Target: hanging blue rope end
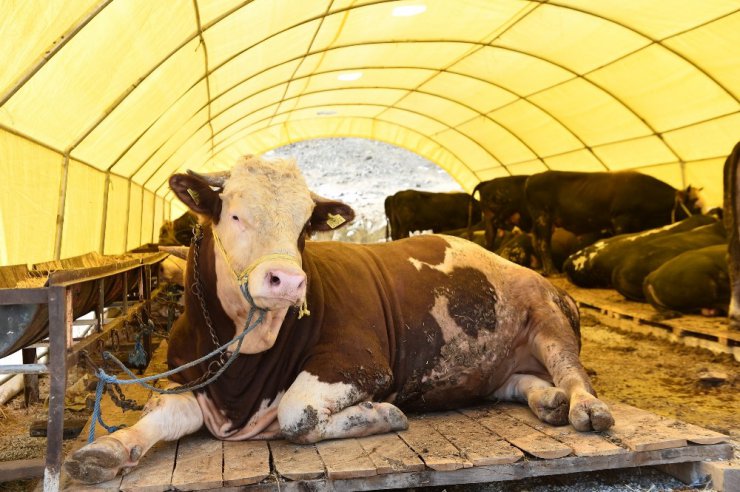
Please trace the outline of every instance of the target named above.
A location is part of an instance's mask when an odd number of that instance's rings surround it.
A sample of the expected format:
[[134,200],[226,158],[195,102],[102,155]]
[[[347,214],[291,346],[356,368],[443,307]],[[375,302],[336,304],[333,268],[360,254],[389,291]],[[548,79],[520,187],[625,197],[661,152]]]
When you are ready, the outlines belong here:
[[141,341],[142,337],[141,332],[136,337],[134,347],[131,353],[129,353],[128,358],[129,365],[136,367],[142,367],[146,366],[147,360],[147,353],[145,350]]
[[96,388],[96,393],[92,415],[88,435],[88,444],[93,442],[95,439],[95,435],[96,423],[99,423],[109,434],[115,432],[126,425],[116,426],[109,426],[105,424],[102,418],[101,405],[102,396],[105,390],[106,381],[109,377],[104,371],[103,369],[99,369],[96,375],[98,378],[98,382]]

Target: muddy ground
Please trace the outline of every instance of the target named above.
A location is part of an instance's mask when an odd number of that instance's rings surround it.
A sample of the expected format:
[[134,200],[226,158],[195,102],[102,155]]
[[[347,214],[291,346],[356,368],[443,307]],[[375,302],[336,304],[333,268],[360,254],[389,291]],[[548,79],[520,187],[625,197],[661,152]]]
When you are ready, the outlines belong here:
[[[681,346],[656,338],[628,333],[605,327],[586,315],[582,321],[582,361],[592,376],[595,387],[601,396],[647,409],[661,415],[678,419],[728,434],[740,441],[740,395],[739,386],[740,364],[729,356],[715,354],[706,350]],[[651,469],[640,469],[627,472],[584,474],[485,486],[447,487],[448,491],[470,491],[525,490],[535,491],[568,490],[686,490],[683,484]],[[29,437],[28,427],[33,421],[46,419],[46,409],[44,403],[25,410],[20,396],[0,409],[0,461],[40,457],[44,455],[46,442],[44,438]],[[700,381],[700,376],[709,370],[726,374],[727,380],[721,383],[705,384]],[[0,484],[0,490],[15,491],[30,490],[33,483]],[[87,416],[89,412],[67,410],[67,417]],[[46,396],[47,385],[42,381],[42,396]]]

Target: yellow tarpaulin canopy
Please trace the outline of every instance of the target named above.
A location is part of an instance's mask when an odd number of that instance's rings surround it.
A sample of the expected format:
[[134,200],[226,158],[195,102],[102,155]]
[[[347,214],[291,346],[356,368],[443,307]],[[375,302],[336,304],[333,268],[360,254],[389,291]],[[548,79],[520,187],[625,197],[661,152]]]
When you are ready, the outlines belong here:
[[721,204],[722,162],[740,136],[740,0],[421,0],[417,1],[285,0],[0,0],[0,264],[27,263],[88,252],[118,253],[156,239],[160,222],[181,211],[167,187],[168,175],[185,168],[209,170],[229,167],[240,153],[261,153],[290,142],[320,137],[347,136],[371,138],[404,147],[437,163],[469,191],[480,181],[513,174],[529,174],[549,169],[590,171],[632,169],[654,175],[675,186],[702,185],[710,205]]

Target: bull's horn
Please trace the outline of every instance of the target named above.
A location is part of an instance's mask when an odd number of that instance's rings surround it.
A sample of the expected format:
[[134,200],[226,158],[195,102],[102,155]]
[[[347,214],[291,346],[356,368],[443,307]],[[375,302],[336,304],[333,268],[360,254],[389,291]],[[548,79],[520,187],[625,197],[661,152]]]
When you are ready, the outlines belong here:
[[192,170],[188,170],[188,174],[198,177],[202,179],[207,182],[210,186],[223,188],[227,179],[230,177],[230,171],[221,171],[209,173],[199,173]]

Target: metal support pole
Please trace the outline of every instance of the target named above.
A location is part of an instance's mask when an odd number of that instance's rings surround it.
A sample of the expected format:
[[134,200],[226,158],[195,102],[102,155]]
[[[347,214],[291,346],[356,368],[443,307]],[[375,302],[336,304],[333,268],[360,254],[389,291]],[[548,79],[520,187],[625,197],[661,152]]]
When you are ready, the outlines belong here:
[[49,337],[50,341],[49,354],[50,387],[49,402],[49,409],[47,425],[47,448],[43,487],[44,491],[57,491],[60,487],[60,476],[62,460],[62,450],[64,403],[67,376],[66,362],[68,330],[71,330],[71,320],[68,316],[68,300],[71,300],[71,293],[66,287],[50,286],[48,292],[49,320]]
[[[24,374],[24,400],[26,408],[31,404],[39,402],[39,379],[38,374]],[[34,347],[22,348],[22,360],[23,364],[36,364],[37,351]]]
[[123,286],[122,311],[122,315],[126,317],[128,310],[128,271],[124,271],[122,275],[123,275]]
[[105,278],[101,278],[98,282],[98,304],[96,308],[97,326],[97,331],[98,333],[102,332],[104,320],[105,296]]

